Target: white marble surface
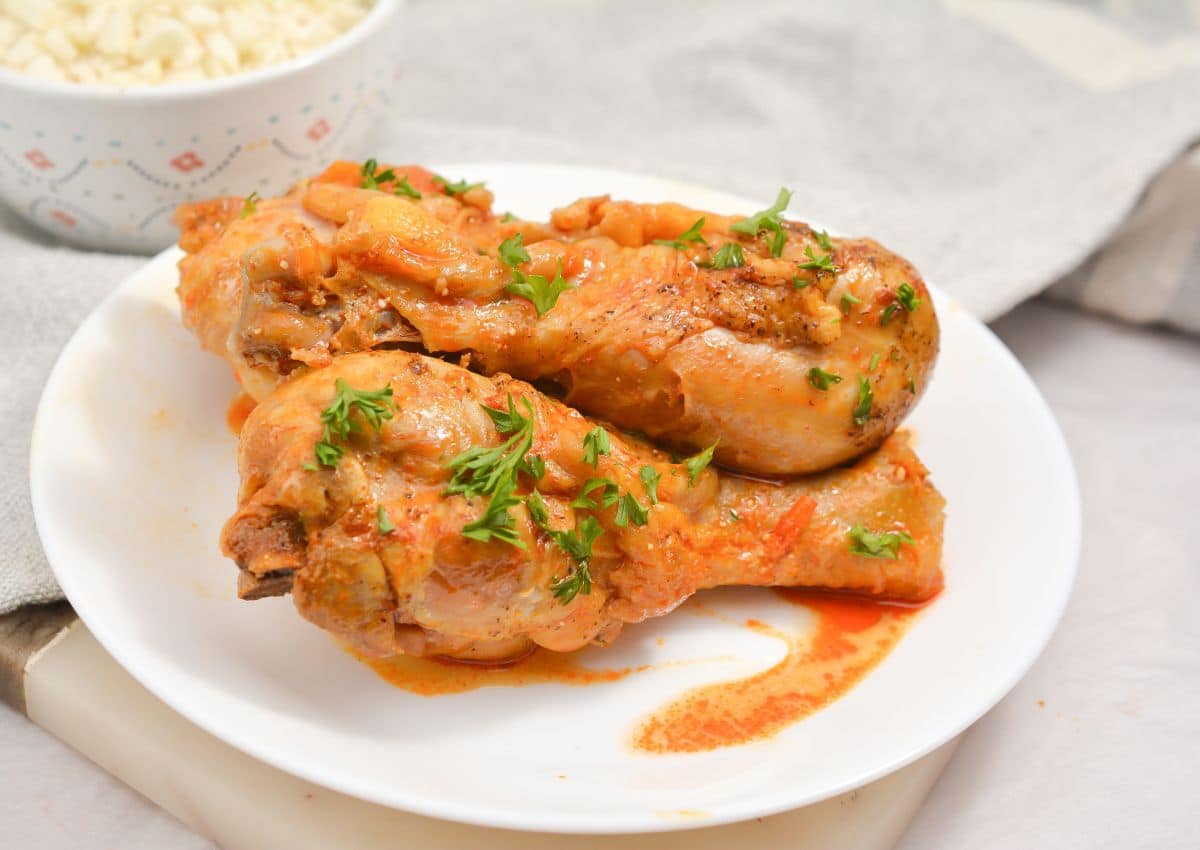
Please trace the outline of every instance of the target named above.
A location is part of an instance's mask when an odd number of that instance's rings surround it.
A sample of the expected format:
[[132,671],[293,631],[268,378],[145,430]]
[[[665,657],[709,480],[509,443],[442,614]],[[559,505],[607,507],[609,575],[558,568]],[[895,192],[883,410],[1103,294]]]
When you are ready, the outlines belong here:
[[[1200,341],[1165,332],[1133,329],[1042,302],[1034,301],[993,325],[1031,372],[1064,426],[1078,466],[1085,506],[1083,561],[1076,591],[1060,629],[1033,670],[1003,702],[972,729],[902,843],[902,850],[1017,848],[1181,848],[1194,845],[1193,793],[1200,783],[1200,620],[1193,611],[1200,586],[1200,546],[1195,495],[1200,466]],[[213,846],[14,713],[0,707],[0,848],[121,847],[125,850],[188,850]]]

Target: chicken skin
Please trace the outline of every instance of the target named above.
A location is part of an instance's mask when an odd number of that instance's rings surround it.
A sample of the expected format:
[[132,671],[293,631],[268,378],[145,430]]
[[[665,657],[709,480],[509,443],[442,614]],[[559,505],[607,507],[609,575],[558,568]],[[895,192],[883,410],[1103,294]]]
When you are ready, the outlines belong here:
[[729,584],[821,587],[898,600],[922,601],[940,590],[943,501],[901,432],[850,467],[778,484],[717,472],[704,453],[678,462],[649,443],[597,423],[520,381],[502,375],[485,377],[437,359],[402,351],[352,353],[283,383],[250,414],[241,431],[239,508],[223,529],[222,548],[240,567],[239,593],[247,599],[290,591],[300,614],[370,656],[406,654],[492,660],[516,657],[535,645],[562,652],[614,639],[624,624],[666,614],[700,589]]
[[763,475],[794,475],[829,469],[880,445],[914,405],[929,379],[938,348],[938,323],[927,289],[913,266],[869,239],[837,239],[780,218],[787,199],[745,220],[705,213],[674,204],[641,204],[590,197],[555,211],[547,224],[497,217],[486,189],[442,184],[421,168],[395,166],[372,188],[362,188],[366,173],[358,164],[340,163],[283,198],[261,202],[242,218],[228,199],[182,208],[178,220],[183,228],[180,294],[185,321],[207,347],[230,361],[250,394],[262,400],[282,378],[299,369],[328,366],[338,355],[369,349],[405,348],[439,354],[468,354],[472,370],[527,379],[572,406],[686,452],[712,446],[721,466]]

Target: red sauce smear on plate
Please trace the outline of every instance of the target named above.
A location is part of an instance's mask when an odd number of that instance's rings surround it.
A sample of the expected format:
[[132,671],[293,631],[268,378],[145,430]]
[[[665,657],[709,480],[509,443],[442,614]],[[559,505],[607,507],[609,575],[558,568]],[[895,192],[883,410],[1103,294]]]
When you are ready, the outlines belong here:
[[816,623],[799,635],[788,634],[757,620],[746,620],[747,627],[787,642],[786,656],[769,669],[747,678],[694,688],[660,709],[643,721],[634,733],[633,744],[636,750],[657,753],[701,752],[767,738],[827,706],[851,689],[896,646],[918,608],[891,604],[845,595],[790,589],[776,589],[781,597],[812,612]]
[[247,394],[241,393],[229,405],[226,415],[226,423],[233,434],[239,435],[244,423],[258,403]]
[[[770,668],[747,678],[695,687],[652,713],[635,730],[632,743],[636,750],[653,753],[703,752],[767,738],[829,705],[853,687],[894,648],[921,607],[889,603],[843,594],[795,589],[775,589],[780,597],[811,612],[813,618],[793,634],[754,619],[745,621],[745,627],[786,642],[786,656]],[[380,659],[349,651],[391,685],[425,696],[459,693],[492,686],[511,687],[548,683],[582,686],[616,681],[659,665],[605,669],[586,667],[572,654],[561,654],[539,649],[519,661],[505,665],[464,664],[453,661],[403,656]]]

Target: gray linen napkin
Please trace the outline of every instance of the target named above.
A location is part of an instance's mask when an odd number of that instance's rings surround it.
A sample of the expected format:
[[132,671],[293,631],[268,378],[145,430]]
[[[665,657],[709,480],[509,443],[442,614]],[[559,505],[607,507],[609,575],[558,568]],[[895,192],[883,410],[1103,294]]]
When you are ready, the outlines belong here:
[[[945,2],[807,4],[770,0],[743,3],[522,1],[508,4],[413,2],[397,47],[403,63],[379,155],[403,161],[514,159],[606,165],[713,185],[769,202],[781,184],[796,190],[791,213],[852,234],[870,234],[908,257],[976,314],[989,320],[1076,269],[1082,269],[1058,290],[1086,304],[1134,319],[1200,328],[1198,192],[1167,203],[1198,180],[1180,157],[1200,135],[1200,39],[1188,4],[985,3]],[[36,539],[27,492],[29,434],[37,398],[56,353],[94,304],[142,262],[138,258],[79,253],[53,246],[6,213],[0,215],[0,390],[5,412],[0,448],[4,521],[0,526],[0,611],[59,596]],[[1159,263],[1161,240],[1170,242],[1172,263]],[[1143,207],[1129,215],[1158,174]],[[1155,298],[1142,297],[1151,276]]]

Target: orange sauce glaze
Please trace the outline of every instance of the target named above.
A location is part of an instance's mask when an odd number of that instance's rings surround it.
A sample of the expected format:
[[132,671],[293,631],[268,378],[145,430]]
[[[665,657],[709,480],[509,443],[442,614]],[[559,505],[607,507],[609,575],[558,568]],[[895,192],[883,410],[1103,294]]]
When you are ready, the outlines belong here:
[[658,753],[701,752],[766,738],[826,706],[842,696],[889,653],[903,635],[917,608],[850,596],[793,589],[775,589],[782,598],[812,611],[816,625],[799,635],[791,635],[756,620],[745,621],[748,628],[786,641],[788,649],[785,657],[769,669],[747,678],[695,688],[653,713],[635,730],[633,744],[636,750]]
[[226,415],[226,423],[232,433],[238,436],[246,420],[257,404],[253,398],[242,392],[229,405]]
[[634,673],[650,669],[651,665],[609,669],[590,668],[583,665],[572,655],[538,649],[513,664],[479,664],[406,656],[383,658],[369,658],[350,649],[351,654],[367,665],[378,675],[390,684],[417,694],[428,696],[465,692],[491,686],[513,687],[549,682],[577,686],[616,681]]
[[[701,752],[767,738],[832,703],[856,684],[894,648],[921,607],[883,602],[842,594],[795,589],[775,589],[780,597],[811,612],[816,622],[799,634],[788,634],[757,620],[747,620],[744,626],[787,642],[786,657],[769,669],[751,677],[694,688],[653,713],[635,731],[632,743],[636,750],[654,753]],[[410,657],[370,658],[348,650],[389,684],[425,696],[466,692],[489,686],[514,687],[549,682],[577,686],[616,681],[655,667],[593,668],[582,665],[573,654],[561,654],[539,649],[514,663],[503,665],[469,664],[454,661]]]

